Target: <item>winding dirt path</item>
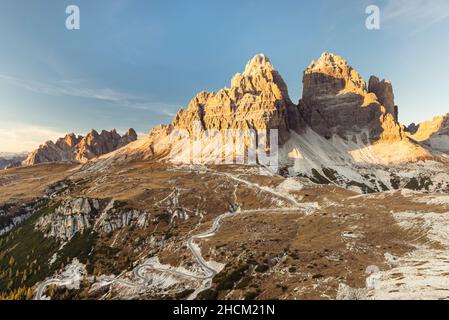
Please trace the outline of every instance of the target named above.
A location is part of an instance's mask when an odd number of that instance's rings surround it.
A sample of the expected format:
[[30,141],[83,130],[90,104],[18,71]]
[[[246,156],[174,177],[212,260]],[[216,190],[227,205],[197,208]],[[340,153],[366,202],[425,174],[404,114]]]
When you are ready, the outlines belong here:
[[[289,202],[294,207],[288,208],[269,208],[265,209],[228,212],[220,215],[214,219],[211,227],[206,231],[196,235],[191,236],[187,241],[187,245],[193,256],[196,261],[204,271],[204,275],[199,275],[182,272],[166,268],[157,267],[152,264],[146,263],[138,266],[133,269],[133,274],[136,279],[141,280],[142,283],[135,283],[120,279],[116,279],[106,282],[105,285],[117,283],[132,287],[147,287],[154,286],[154,283],[150,283],[151,280],[143,275],[142,271],[148,269],[175,275],[196,280],[202,281],[202,284],[190,295],[188,299],[195,299],[199,293],[210,288],[212,284],[212,280],[220,271],[211,267],[203,257],[201,252],[195,244],[194,240],[203,239],[214,236],[219,229],[223,220],[229,217],[243,214],[247,214],[270,211],[299,211],[303,206],[291,195],[279,192],[270,188],[253,183],[231,174],[227,173],[219,173],[215,172],[215,174],[221,175],[238,182],[271,194],[274,196],[281,198]],[[44,281],[36,288],[35,300],[43,300],[45,289],[51,285],[56,285],[61,286],[70,284],[73,279],[59,279],[55,278]]]
[[[162,272],[170,273],[175,275],[202,281],[207,281],[212,280],[219,271],[209,266],[201,254],[200,250],[197,249],[194,244],[194,240],[198,239],[202,239],[214,236],[220,227],[223,219],[243,212],[228,212],[216,217],[210,229],[200,234],[190,237],[187,242],[187,245],[195,259],[204,271],[205,275],[197,275],[189,273],[185,273],[178,271],[165,268],[156,267],[152,264],[142,264],[133,269],[133,274],[135,278],[143,281],[143,284],[139,284],[119,279],[115,279],[105,284],[119,283],[124,285],[136,287],[141,286],[148,286],[147,283],[151,280],[142,275],[142,270],[146,269],[150,269]],[[43,300],[46,288],[51,285],[64,286],[73,283],[71,278],[62,279],[54,278],[42,282],[37,288],[35,298],[37,300]],[[206,290],[210,285],[198,292],[196,291],[196,295],[190,298],[194,299],[201,291]]]

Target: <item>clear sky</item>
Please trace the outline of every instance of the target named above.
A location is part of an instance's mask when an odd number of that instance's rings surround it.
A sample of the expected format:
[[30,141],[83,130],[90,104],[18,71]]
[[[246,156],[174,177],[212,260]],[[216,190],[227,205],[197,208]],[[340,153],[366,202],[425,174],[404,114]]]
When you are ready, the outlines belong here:
[[[323,51],[330,51],[343,56],[367,79],[372,74],[392,80],[401,119],[404,124],[421,121],[448,112],[449,90],[449,0],[349,0],[293,1],[235,0],[220,1],[88,0],[0,0],[0,152],[33,150],[39,143],[60,136],[67,132],[84,133],[93,128],[123,130],[132,126],[139,132],[146,132],[158,123],[167,123],[181,106],[185,106],[199,90],[215,91],[228,84],[234,73],[242,71],[247,61],[257,53],[265,53],[287,82],[292,100],[300,99],[302,72],[311,60],[318,58]],[[371,31],[365,28],[366,8],[371,3],[381,8],[381,30]],[[79,5],[81,16],[81,30],[68,31],[65,26],[66,6]]]

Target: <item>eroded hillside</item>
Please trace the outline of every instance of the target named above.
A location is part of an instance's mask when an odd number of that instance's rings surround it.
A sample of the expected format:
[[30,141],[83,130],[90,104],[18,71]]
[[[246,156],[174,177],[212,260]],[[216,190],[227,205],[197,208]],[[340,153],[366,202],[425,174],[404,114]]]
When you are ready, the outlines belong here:
[[[274,175],[259,167],[196,167],[174,166],[166,163],[138,161],[112,167],[98,175],[85,170],[70,171],[69,177],[61,177],[65,187],[55,191],[35,213],[0,238],[2,271],[0,282],[3,294],[10,295],[31,288],[33,298],[129,299],[186,298],[306,299],[419,297],[424,293],[431,298],[445,298],[444,291],[431,287],[445,275],[447,243],[445,233],[449,200],[445,195],[402,190],[368,194],[360,194],[331,185],[318,185],[305,178]],[[24,179],[38,170],[49,170],[47,165],[13,171]],[[410,271],[410,265],[425,265],[425,271],[419,275]],[[14,198],[2,199],[11,202]]]

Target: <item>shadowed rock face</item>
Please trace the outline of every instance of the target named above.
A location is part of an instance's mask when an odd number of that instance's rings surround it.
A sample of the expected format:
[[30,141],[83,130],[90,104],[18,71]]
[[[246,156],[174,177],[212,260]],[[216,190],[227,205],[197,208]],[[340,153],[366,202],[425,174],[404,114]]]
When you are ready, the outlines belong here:
[[324,53],[318,61],[313,61],[304,73],[303,84],[303,96],[299,106],[304,119],[311,128],[328,139],[333,135],[339,135],[345,138],[349,138],[353,135],[363,133],[371,142],[379,140],[397,141],[402,139],[402,130],[397,121],[397,115],[392,87],[390,83],[384,80],[380,81],[375,77],[370,78],[370,85],[368,90],[365,82],[356,70],[351,67],[343,58],[329,53]]
[[375,94],[381,104],[385,107],[387,112],[394,115],[395,121],[398,121],[398,108],[394,102],[394,95],[392,85],[390,81],[386,80],[380,80],[376,76],[371,76],[369,82],[368,88],[368,92]]
[[406,127],[406,131],[413,135],[414,134],[418,131],[419,127],[419,123],[418,125],[414,123],[411,123],[410,125]]
[[180,129],[192,130],[192,125],[195,121],[199,121],[204,129],[215,129],[220,131],[230,129],[246,131],[252,129],[258,132],[270,129],[279,129],[279,139],[281,143],[288,139],[290,129],[299,130],[299,119],[297,107],[290,100],[287,87],[283,79],[273,67],[269,59],[265,56],[260,54],[249,61],[243,73],[236,74],[231,81],[231,87],[222,89],[216,93],[212,92],[200,92],[190,103],[187,110],[180,109],[174,121],[173,126]]
[[60,161],[74,161],[82,163],[86,162],[96,157],[113,151],[124,146],[133,141],[137,140],[137,135],[134,129],[130,129],[121,137],[114,128],[111,132],[103,130],[100,134],[97,131],[93,130],[84,137],[76,135],[72,133],[67,135],[63,138],[58,139],[55,143],[51,141],[47,142],[34,151],[29,154],[27,158],[23,161],[22,165],[33,165],[41,163]]

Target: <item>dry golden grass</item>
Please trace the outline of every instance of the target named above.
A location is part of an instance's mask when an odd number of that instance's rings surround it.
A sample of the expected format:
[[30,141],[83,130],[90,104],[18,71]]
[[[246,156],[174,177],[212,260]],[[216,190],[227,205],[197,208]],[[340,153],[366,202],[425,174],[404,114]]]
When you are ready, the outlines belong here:
[[0,203],[21,201],[25,202],[39,196],[42,196],[46,188],[51,184],[64,179],[72,174],[72,169],[76,168],[76,165],[67,163],[53,163],[26,167],[14,168],[6,170],[0,171]]
[[229,270],[234,270],[244,264],[262,265],[274,259],[279,260],[265,272],[251,272],[249,285],[245,289],[220,292],[219,298],[243,299],[248,291],[256,291],[258,299],[335,299],[339,284],[344,283],[357,288],[365,288],[366,268],[373,264],[384,270],[389,269],[384,256],[387,252],[396,256],[402,256],[414,249],[413,245],[421,244],[429,240],[419,230],[404,231],[397,225],[390,211],[408,208],[417,211],[428,211],[428,205],[413,202],[397,194],[385,194],[376,199],[362,198],[350,198],[355,195],[349,191],[329,186],[317,186],[304,188],[297,194],[320,205],[320,209],[311,214],[306,214],[300,210],[287,213],[281,211],[271,210],[232,217],[226,220],[217,235],[200,243],[203,252],[206,257],[228,265]]
[[[233,284],[232,290],[217,290],[218,298],[242,299],[248,296],[259,299],[334,299],[341,282],[358,289],[365,286],[366,268],[373,264],[386,271],[385,253],[402,256],[414,249],[413,245],[430,244],[425,231],[416,229],[402,230],[392,216],[393,212],[428,212],[443,213],[449,211],[449,205],[416,201],[430,195],[422,193],[404,195],[400,191],[362,195],[330,185],[316,185],[298,178],[298,182],[304,185],[303,189],[290,191],[289,195],[305,208],[288,211],[282,210],[293,206],[292,202],[276,193],[266,191],[273,190],[286,179],[279,176],[265,176],[243,167],[211,167],[206,170],[202,169],[177,168],[160,162],[136,161],[114,164],[99,172],[76,170],[73,164],[54,164],[8,170],[0,173],[0,201],[24,200],[40,195],[50,183],[69,177],[76,183],[65,196],[73,197],[82,196],[100,199],[113,199],[123,201],[127,206],[147,211],[155,220],[144,229],[128,228],[103,237],[98,241],[105,247],[114,247],[115,257],[105,255],[96,267],[100,273],[108,273],[111,264],[119,269],[140,257],[156,255],[163,264],[191,268],[195,263],[185,241],[192,235],[207,230],[215,217],[228,211],[232,205],[238,204],[241,210],[260,210],[234,216],[225,220],[215,236],[197,242],[205,258],[226,264],[225,273],[234,271],[245,266],[245,275]],[[164,245],[149,250],[144,244],[153,236]],[[186,212],[190,218],[170,220],[175,209]],[[308,206],[316,209],[305,210]]]

